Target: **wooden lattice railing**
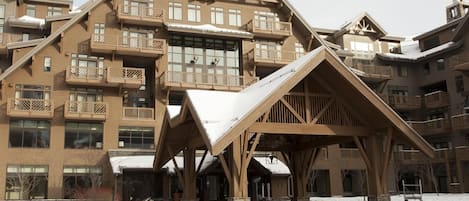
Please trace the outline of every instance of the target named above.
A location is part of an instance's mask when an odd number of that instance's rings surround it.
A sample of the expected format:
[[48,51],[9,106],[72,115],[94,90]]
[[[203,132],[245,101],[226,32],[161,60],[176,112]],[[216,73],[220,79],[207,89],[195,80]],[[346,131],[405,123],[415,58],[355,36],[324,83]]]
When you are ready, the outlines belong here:
[[53,109],[53,104],[51,100],[45,99],[37,99],[17,98],[10,98],[8,101],[8,112],[10,113],[15,111],[28,112],[34,113],[35,112],[51,112]]
[[74,66],[70,66],[69,75],[69,77],[74,79],[91,80],[100,80],[104,78],[105,72],[104,73],[105,69],[104,68],[94,67],[86,67]]
[[101,102],[94,102],[74,101],[67,101],[65,107],[68,111],[70,113],[82,114],[99,115],[106,115],[108,111],[107,108],[108,108],[107,103]]

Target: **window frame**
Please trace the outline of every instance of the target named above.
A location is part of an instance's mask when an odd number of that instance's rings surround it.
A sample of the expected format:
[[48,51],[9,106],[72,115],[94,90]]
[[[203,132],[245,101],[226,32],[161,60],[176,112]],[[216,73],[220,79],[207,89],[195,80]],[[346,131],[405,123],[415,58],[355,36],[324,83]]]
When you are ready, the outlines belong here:
[[[50,121],[42,120],[29,120],[27,119],[15,120],[11,119],[9,123],[9,148],[33,148],[46,149],[50,147],[50,143],[51,125]],[[27,138],[30,138],[32,140],[30,145],[26,145]],[[14,135],[21,135],[19,140],[14,138]],[[22,145],[15,145],[19,142]],[[40,145],[41,142],[45,144]],[[34,127],[32,125],[34,121]]]
[[[242,17],[241,10],[239,9],[228,9],[228,25],[232,26],[236,26],[238,27],[242,26]],[[234,22],[231,20],[235,20]]]
[[168,2],[168,19],[173,20],[177,20],[179,21],[183,20],[183,11],[182,7],[183,7],[181,2]]
[[188,4],[187,7],[187,18],[189,22],[201,22],[201,6],[196,4]]
[[[103,149],[104,141],[104,126],[102,123],[74,122],[66,122],[64,126],[64,149],[81,149],[96,150]],[[77,141],[82,141],[87,143],[82,143],[77,145],[83,145],[82,147],[78,147],[75,143]],[[74,143],[69,145],[68,141],[71,139],[74,139]],[[87,139],[87,141],[83,141],[83,139]],[[68,136],[73,135],[75,136]],[[82,137],[85,136],[85,138]]]
[[52,58],[49,56],[44,56],[43,69],[44,72],[51,72],[51,68]]
[[219,25],[223,25],[224,23],[224,8],[222,7],[212,7],[210,8],[211,12],[211,24]]

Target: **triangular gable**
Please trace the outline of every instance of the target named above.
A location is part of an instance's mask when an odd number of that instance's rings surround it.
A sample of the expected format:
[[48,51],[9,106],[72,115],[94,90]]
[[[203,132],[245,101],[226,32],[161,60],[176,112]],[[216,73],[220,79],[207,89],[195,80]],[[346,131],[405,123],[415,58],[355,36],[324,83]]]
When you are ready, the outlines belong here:
[[335,34],[335,38],[346,33],[373,33],[377,35],[377,37],[382,37],[387,35],[387,32],[379,25],[377,21],[372,18],[367,12],[363,12],[352,20],[352,21],[344,26],[340,31]]
[[452,39],[453,42],[455,42],[459,41],[463,37],[465,32],[469,29],[469,13],[467,13],[458,26],[454,35]]
[[[359,103],[362,104],[372,104],[366,107],[371,107],[373,111],[382,114],[383,118],[393,127],[408,141],[429,156],[433,156],[433,149],[415,130],[410,127],[385,103],[355,75],[351,72],[339,58],[329,49],[320,47],[294,62],[284,67],[253,85],[239,92],[222,92],[198,90],[192,90],[187,92],[187,97],[186,102],[182,107],[181,111],[190,112],[207,147],[213,155],[218,155],[257,120],[265,113],[287,93],[324,61],[328,62],[334,70],[330,76],[338,76],[344,79],[350,89],[359,92],[361,97],[369,103]],[[185,115],[183,112],[179,115]]]
[[32,59],[32,57],[38,53],[46,47],[51,44],[57,39],[66,31],[75,24],[79,22],[82,18],[89,14],[89,12],[93,9],[105,0],[90,0],[84,4],[83,8],[80,13],[77,14],[58,29],[35,47],[5,70],[5,72],[0,75],[0,81],[4,80],[7,77],[17,69],[23,66]]

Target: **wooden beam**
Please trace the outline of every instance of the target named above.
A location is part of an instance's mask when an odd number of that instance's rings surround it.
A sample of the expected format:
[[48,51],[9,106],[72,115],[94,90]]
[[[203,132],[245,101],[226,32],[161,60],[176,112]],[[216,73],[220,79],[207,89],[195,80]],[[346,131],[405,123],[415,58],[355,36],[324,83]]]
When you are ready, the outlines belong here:
[[326,136],[366,136],[370,131],[370,129],[363,127],[338,126],[334,125],[306,124],[297,124],[275,123],[263,123],[257,122],[253,124],[248,129],[249,132],[261,133],[270,134],[280,134],[305,135],[309,135],[313,136],[317,135]]
[[280,100],[287,108],[301,123],[306,123],[302,116],[298,114],[298,113],[286,100],[282,97]]
[[219,156],[218,154],[218,158],[221,164],[226,177],[229,184],[229,185],[233,185],[232,178],[231,174],[226,161],[223,155],[224,154],[220,154]]
[[387,129],[386,142],[385,140],[384,155],[383,170],[381,177],[381,181],[382,185],[386,185],[387,183],[387,174],[389,163],[391,156],[392,150],[392,146],[393,128],[391,127]]
[[332,99],[328,101],[328,102],[320,111],[314,118],[311,122],[311,124],[316,124],[323,115],[330,107],[334,101],[334,98],[330,98]]
[[370,170],[372,169],[372,166],[367,154],[366,153],[365,149],[364,149],[363,145],[360,140],[357,136],[354,136],[353,138],[355,143],[358,148],[363,160],[364,160],[365,163],[369,171]]
[[170,147],[168,145],[167,147],[168,153],[170,156],[174,165],[175,169],[175,171],[179,180],[179,181],[181,184],[181,186],[184,186],[184,179],[175,159],[175,156],[172,151]]
[[208,153],[208,150],[205,150],[200,162],[199,162],[196,172],[196,174],[199,174],[200,172],[200,168],[201,170],[202,164],[203,164]]
[[304,92],[306,116],[306,122],[311,122],[312,120],[311,99],[309,89],[309,80],[311,79],[304,79]]

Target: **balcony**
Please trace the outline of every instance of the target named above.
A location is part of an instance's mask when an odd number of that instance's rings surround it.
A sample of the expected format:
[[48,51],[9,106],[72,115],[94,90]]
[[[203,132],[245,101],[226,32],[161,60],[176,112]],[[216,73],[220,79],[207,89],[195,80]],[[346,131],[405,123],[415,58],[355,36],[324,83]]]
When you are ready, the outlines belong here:
[[413,110],[420,109],[422,106],[422,100],[420,96],[414,96],[394,95],[389,95],[388,98],[388,104],[393,108],[397,110]]
[[297,53],[293,51],[286,51],[270,49],[265,49],[255,48],[255,49],[249,52],[247,56],[248,56],[248,60],[253,62],[256,66],[260,67],[264,67],[277,68],[282,67],[288,64],[298,58],[302,56],[300,53]]
[[167,71],[162,75],[164,80],[163,86],[178,89],[185,89],[189,88],[202,89],[229,90],[234,91],[238,91],[244,88],[257,81],[259,78],[252,78],[241,75],[214,74],[205,73],[185,72]]
[[71,66],[67,68],[66,73],[66,83],[76,85],[97,86],[105,86],[106,82],[105,77],[105,70],[104,68],[92,67],[87,67]]
[[449,97],[447,92],[441,91],[437,91],[435,92],[429,93],[424,95],[424,97],[425,107],[428,108],[432,109],[435,108],[439,108],[449,106]]
[[64,116],[66,119],[79,120],[93,120],[102,121],[106,120],[108,113],[108,104],[103,102],[93,102],[71,101],[67,101],[65,104],[64,112]]
[[419,134],[423,136],[439,134],[451,132],[451,121],[448,119],[442,118],[438,118],[440,119],[436,119],[425,121],[409,121],[408,124],[416,130]]
[[154,109],[152,108],[132,107],[123,107],[123,114],[122,118],[125,120],[129,120],[148,121],[152,121],[155,119],[154,116]]
[[369,65],[361,64],[355,64],[357,65],[353,65],[353,69],[352,70],[356,75],[361,76],[363,80],[373,82],[379,82],[392,79],[393,78],[392,67],[390,66]]
[[272,20],[259,20],[255,19],[248,22],[247,27],[248,31],[253,33],[255,36],[260,37],[267,38],[280,39],[284,39],[292,35],[292,24],[289,22],[283,22]]
[[343,159],[361,159],[361,155],[359,151],[359,149],[355,148],[341,148],[340,151],[342,160]]
[[130,5],[124,6],[123,4],[119,4],[117,10],[117,17],[119,21],[123,23],[139,25],[148,26],[159,26],[163,24],[165,19],[165,13],[163,9],[158,9],[153,7],[141,6],[134,6]]
[[115,53],[123,55],[135,56],[150,57],[157,58],[166,53],[166,41],[162,39],[157,39],[141,37],[127,37],[115,35],[96,35],[94,33],[90,43],[91,51],[97,53],[104,53],[106,54]]
[[449,65],[453,67],[454,70],[459,71],[469,71],[469,59],[468,61],[467,56],[465,57],[462,55],[456,55],[451,57],[450,57],[449,61]]
[[54,105],[52,100],[40,99],[15,98],[9,98],[7,104],[7,116],[11,117],[24,118],[44,118],[49,119],[53,117],[54,113]]
[[402,150],[395,152],[394,153],[394,157],[398,160],[402,162],[407,164],[411,164],[428,163],[430,160],[434,162],[446,161],[448,159],[453,157],[454,155],[452,154],[450,149],[445,148],[443,149],[436,149],[435,152],[435,158],[431,159],[424,154],[418,150]]
[[138,88],[143,85],[145,85],[145,69],[141,68],[133,68],[127,67],[119,68],[109,67],[107,70],[107,81],[109,85],[114,86],[122,86],[125,88]]
[[456,115],[451,117],[452,125],[453,129],[458,130],[464,130],[469,129],[469,114],[459,114],[461,115]]

